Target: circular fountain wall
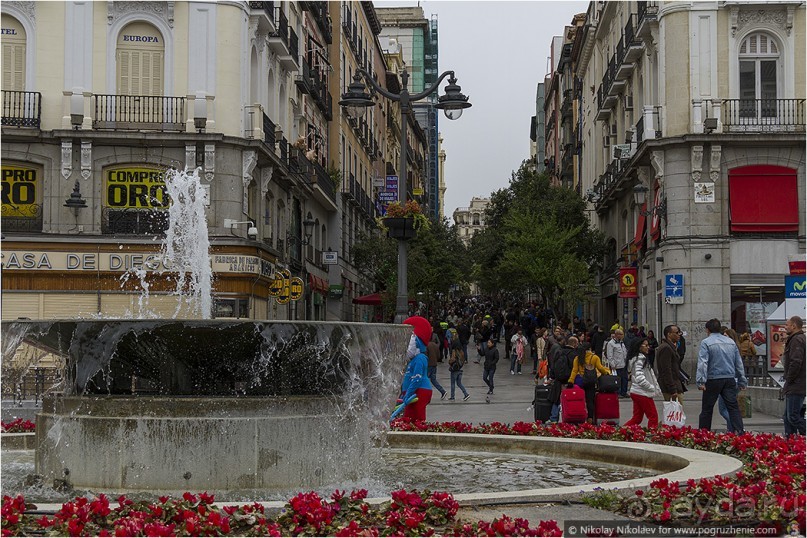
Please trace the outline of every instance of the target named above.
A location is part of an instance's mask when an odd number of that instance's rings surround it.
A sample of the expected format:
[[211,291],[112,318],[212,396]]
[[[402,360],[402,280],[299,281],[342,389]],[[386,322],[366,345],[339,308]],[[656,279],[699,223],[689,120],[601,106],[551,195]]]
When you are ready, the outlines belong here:
[[88,320],[80,321],[21,321],[3,325],[5,341],[34,346],[62,357],[65,365],[64,391],[47,399],[37,419],[36,471],[47,483],[61,479],[74,487],[112,491],[153,490],[157,491],[314,488],[320,485],[355,479],[363,473],[375,435],[382,433],[406,364],[402,353],[412,329],[408,326],[372,324],[195,320]]

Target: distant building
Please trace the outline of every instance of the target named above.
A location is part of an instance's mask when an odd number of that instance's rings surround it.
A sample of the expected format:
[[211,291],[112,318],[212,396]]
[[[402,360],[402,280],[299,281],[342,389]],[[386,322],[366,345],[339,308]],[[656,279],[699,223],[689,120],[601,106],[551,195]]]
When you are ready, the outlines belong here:
[[466,244],[470,243],[471,238],[479,231],[485,228],[485,210],[490,202],[490,198],[472,197],[469,207],[460,207],[455,210],[453,214],[453,218],[458,230],[460,239]]

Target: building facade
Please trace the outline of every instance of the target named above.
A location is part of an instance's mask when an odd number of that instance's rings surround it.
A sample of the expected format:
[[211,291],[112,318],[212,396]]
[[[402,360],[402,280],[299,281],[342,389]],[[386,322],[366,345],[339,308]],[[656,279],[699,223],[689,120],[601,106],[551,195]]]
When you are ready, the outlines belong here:
[[[753,327],[763,313],[784,300],[784,281],[790,259],[805,255],[805,7],[802,3],[628,2],[591,2],[583,25],[573,38],[570,61],[572,80],[558,87],[579,88],[579,133],[570,137],[580,145],[578,174],[581,191],[590,204],[592,221],[608,238],[609,252],[599,279],[600,296],[592,316],[603,321],[635,322],[658,331],[673,321],[689,333],[688,344],[696,346],[704,336],[704,323],[714,316],[739,331]],[[671,279],[684,285],[671,296]],[[686,368],[692,370],[693,354],[688,354]],[[624,285],[635,278],[635,286]]]
[[[266,319],[370,319],[365,308],[352,304],[352,298],[375,291],[353,264],[352,246],[360,237],[377,233],[373,180],[386,174],[391,106],[383,100],[362,119],[350,119],[336,104],[359,66],[373,75],[385,86],[398,75],[390,75],[377,38],[381,29],[371,2],[242,2],[220,3],[168,2],[45,2],[13,1],[2,4],[4,67],[2,86],[2,168],[3,188],[2,319],[93,316],[174,316],[178,309],[172,273],[160,256],[160,244],[168,224],[165,174],[174,169],[198,170],[209,202],[206,212],[213,272],[214,316]],[[280,301],[269,292],[279,269],[305,281],[304,295],[297,301]],[[429,149],[425,136],[413,133],[413,161],[426,161]],[[144,287],[149,289],[148,305],[141,303]]]
[[490,202],[490,198],[472,197],[469,207],[459,207],[454,211],[453,216],[454,223],[457,228],[459,238],[467,245],[468,245],[475,234],[485,228],[485,210]]

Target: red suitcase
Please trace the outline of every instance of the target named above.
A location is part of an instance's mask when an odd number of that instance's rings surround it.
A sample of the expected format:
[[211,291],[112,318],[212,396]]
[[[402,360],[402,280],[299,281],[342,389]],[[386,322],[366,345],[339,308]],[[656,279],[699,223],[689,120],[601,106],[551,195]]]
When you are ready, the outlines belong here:
[[577,386],[570,389],[564,389],[561,394],[561,420],[565,423],[581,423],[586,421],[587,417],[587,411],[585,397],[585,392]]
[[595,422],[604,422],[619,425],[620,412],[619,411],[619,399],[617,393],[597,393],[595,397]]

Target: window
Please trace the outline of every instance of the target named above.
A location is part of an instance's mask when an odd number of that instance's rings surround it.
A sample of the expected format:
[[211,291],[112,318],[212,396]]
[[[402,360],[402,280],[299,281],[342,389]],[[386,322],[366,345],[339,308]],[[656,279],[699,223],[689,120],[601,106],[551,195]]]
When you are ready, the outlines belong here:
[[2,45],[2,89],[8,91],[25,91],[26,34],[24,28],[15,18],[2,14],[2,21],[3,36]]
[[797,173],[795,169],[770,165],[750,165],[729,170],[730,223],[732,232],[797,232],[799,223]]
[[264,203],[263,234],[263,241],[273,247],[274,231],[273,223],[274,203],[274,198],[271,193],[267,193]]
[[776,100],[778,96],[778,68],[780,55],[777,43],[772,37],[763,33],[755,33],[748,36],[742,41],[739,51],[739,75],[740,109],[739,113],[741,118],[770,118],[776,115]]
[[162,34],[155,28],[146,23],[138,22],[127,25],[120,33],[118,37],[116,56],[118,94],[125,95],[160,96],[163,92],[164,47]]

